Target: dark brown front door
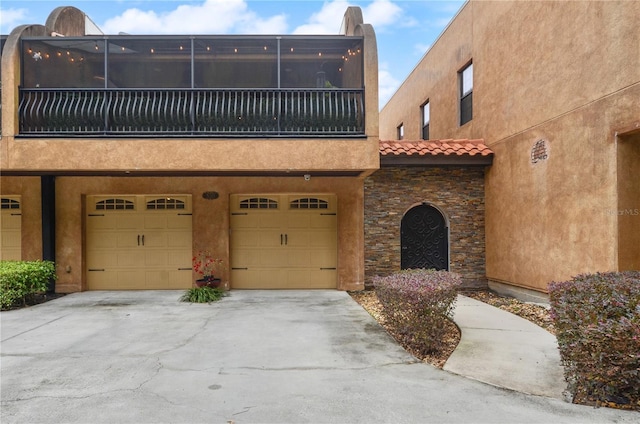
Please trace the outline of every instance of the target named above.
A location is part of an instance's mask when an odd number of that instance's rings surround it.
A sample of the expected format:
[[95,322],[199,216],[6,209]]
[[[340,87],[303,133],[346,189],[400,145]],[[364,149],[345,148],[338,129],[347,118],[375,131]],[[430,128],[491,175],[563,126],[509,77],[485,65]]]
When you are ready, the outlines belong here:
[[448,229],[445,218],[439,210],[429,204],[422,204],[412,208],[406,213],[401,222],[401,269],[407,269],[424,268],[428,269],[449,270],[448,247]]

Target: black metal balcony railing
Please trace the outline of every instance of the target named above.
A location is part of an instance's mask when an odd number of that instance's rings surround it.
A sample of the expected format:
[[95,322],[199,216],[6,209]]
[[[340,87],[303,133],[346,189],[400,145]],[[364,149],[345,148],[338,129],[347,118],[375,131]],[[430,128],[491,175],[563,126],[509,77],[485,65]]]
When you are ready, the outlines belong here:
[[364,107],[363,90],[347,89],[249,89],[243,90],[221,89],[20,89],[19,130],[21,135],[56,136],[228,136],[364,136]]

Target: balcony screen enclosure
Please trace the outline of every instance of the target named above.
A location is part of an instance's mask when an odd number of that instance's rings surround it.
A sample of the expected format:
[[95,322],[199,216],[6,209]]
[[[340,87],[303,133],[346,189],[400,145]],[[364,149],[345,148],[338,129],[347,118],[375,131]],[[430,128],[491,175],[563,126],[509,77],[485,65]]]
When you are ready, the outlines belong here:
[[217,36],[102,36],[98,37],[30,37],[22,40],[22,82],[20,92],[20,134],[45,135],[154,135],[158,134],[195,135],[362,135],[364,130],[363,73],[363,38],[342,36]]

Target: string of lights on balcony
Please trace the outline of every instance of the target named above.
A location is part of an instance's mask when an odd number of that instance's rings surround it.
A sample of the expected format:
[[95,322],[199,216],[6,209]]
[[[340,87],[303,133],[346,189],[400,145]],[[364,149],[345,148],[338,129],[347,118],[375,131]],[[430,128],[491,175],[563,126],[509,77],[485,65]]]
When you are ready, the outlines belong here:
[[[69,62],[84,62],[86,58],[82,55],[76,56],[69,50],[57,50],[55,54],[58,57],[68,56]],[[35,51],[31,48],[26,51],[36,62],[45,59],[51,59],[51,54],[47,52],[43,54],[41,50]],[[350,60],[348,59],[361,53],[361,48],[354,49],[356,50],[348,49],[346,54],[341,55],[341,59],[346,62]],[[119,45],[119,50],[124,53],[136,53],[136,51]],[[94,42],[93,50],[100,53],[101,47],[98,42]],[[149,47],[149,54],[154,54],[158,53],[155,47]],[[240,48],[234,46],[233,53],[237,54],[241,52]],[[203,48],[208,52],[212,52],[212,47],[208,45]],[[185,47],[182,45],[178,46],[178,51],[185,51]],[[295,51],[294,47],[290,47],[289,52],[294,54]],[[263,51],[269,51],[269,46],[263,46]],[[323,57],[323,52],[317,52],[317,57]],[[342,72],[342,67],[338,69]]]

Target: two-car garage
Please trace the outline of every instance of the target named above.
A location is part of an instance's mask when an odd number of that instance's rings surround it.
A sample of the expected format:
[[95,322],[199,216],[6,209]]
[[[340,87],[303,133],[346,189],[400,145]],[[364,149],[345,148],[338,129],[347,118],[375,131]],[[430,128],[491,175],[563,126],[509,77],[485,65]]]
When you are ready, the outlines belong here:
[[[236,289],[337,288],[337,213],[336,196],[329,194],[251,194],[247,195],[231,195],[229,201],[229,273],[230,287]],[[193,281],[192,264],[193,211],[192,196],[188,194],[148,195],[95,195],[85,196],[85,256],[87,289],[97,290],[181,289],[190,287]]]

